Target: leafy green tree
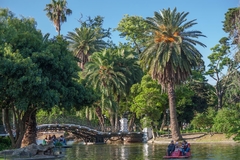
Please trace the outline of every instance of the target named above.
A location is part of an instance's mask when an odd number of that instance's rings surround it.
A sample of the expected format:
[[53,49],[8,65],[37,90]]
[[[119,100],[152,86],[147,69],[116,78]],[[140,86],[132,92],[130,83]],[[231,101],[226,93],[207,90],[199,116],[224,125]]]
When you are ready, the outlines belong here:
[[148,25],[145,21],[144,18],[138,16],[134,16],[124,15],[123,20],[122,18],[118,25],[118,26],[115,30],[119,31],[120,33],[120,37],[125,37],[131,44],[139,54],[143,51],[144,47],[144,43],[146,42],[146,30],[148,30]]
[[[131,111],[136,113],[137,118],[141,118],[145,117],[145,118],[150,120],[148,125],[152,127],[153,130],[155,128],[154,124],[156,124],[160,118],[161,115],[165,110],[167,103],[167,96],[166,94],[162,94],[162,90],[160,85],[156,82],[158,81],[153,81],[149,75],[144,75],[140,84],[134,84],[131,89],[132,94],[133,92],[137,96],[133,98],[133,102],[130,109]],[[145,124],[145,128],[147,125]],[[142,122],[144,123],[146,123],[147,122]]]
[[223,30],[228,33],[229,33],[229,37],[233,37],[233,43],[236,44],[240,44],[239,42],[240,42],[239,36],[240,34],[239,26],[240,22],[240,7],[235,7],[237,8],[229,8],[227,12],[225,14],[225,20],[223,21],[224,25],[223,23]]
[[211,131],[214,124],[214,120],[217,113],[214,109],[209,107],[206,111],[201,113],[197,113],[194,117],[195,118],[191,121],[191,125],[195,128],[193,129],[202,130],[208,129],[208,131]]
[[234,46],[234,50],[231,50],[231,53],[235,52],[233,58],[233,63],[231,67],[231,72],[232,72],[231,76],[228,76],[229,81],[228,86],[226,92],[226,96],[224,99],[226,100],[226,104],[232,104],[234,107],[239,100],[239,91],[238,89],[240,85],[239,80],[240,75],[239,72],[239,68],[240,56],[239,47],[240,41],[239,37],[240,31],[239,33],[240,20],[240,16],[239,12],[240,8],[238,7],[236,8],[230,8],[225,14],[224,26],[223,30],[227,33],[229,33],[229,37],[231,41],[231,44],[229,45],[232,49]]
[[[36,29],[36,22],[32,19],[23,18],[19,19],[13,16],[5,10],[1,10],[0,15],[2,15],[0,23],[5,25],[0,32],[9,33],[8,35],[4,35],[6,38],[1,39],[0,50],[0,106],[4,113],[4,121],[6,124],[6,128],[10,135],[11,142],[13,148],[17,148],[21,146],[27,145],[32,143],[36,143],[36,111],[41,108],[47,110],[51,109],[55,105],[62,107],[70,108],[79,105],[79,109],[83,105],[92,103],[91,95],[78,81],[79,77],[78,75],[79,69],[71,52],[68,51],[67,46],[67,42],[60,37],[54,38],[50,40],[46,40],[47,37],[42,35],[40,31]],[[15,120],[15,137],[14,137],[11,126],[10,111],[13,115]]]
[[189,89],[194,92],[192,99],[194,106],[194,110],[198,112],[203,112],[209,106],[213,107],[215,104],[214,102],[212,105],[211,98],[212,92],[210,91],[214,90],[214,87],[208,83],[208,79],[204,76],[205,71],[201,71],[197,70],[198,71],[193,71],[192,74],[191,78],[186,84]]
[[240,134],[239,127],[238,127],[240,122],[239,120],[240,116],[239,111],[239,107],[237,108],[232,108],[232,106],[230,110],[230,108],[224,108],[218,111],[216,116],[214,119],[214,124],[212,129],[215,133],[216,132],[224,133],[229,137],[233,135],[234,135],[234,140],[239,141],[240,139]]
[[154,80],[155,79],[162,85],[163,89],[167,88],[168,95],[169,99],[170,117],[172,136],[174,140],[182,139],[178,125],[176,110],[176,97],[174,87],[179,84],[185,81],[191,74],[192,69],[202,64],[198,63],[203,61],[201,59],[202,56],[199,51],[195,47],[195,45],[206,46],[193,38],[204,37],[204,35],[199,31],[186,31],[191,27],[196,24],[195,20],[186,21],[186,17],[189,13],[181,12],[177,12],[176,7],[173,11],[169,9],[160,11],[160,13],[154,11],[154,17],[147,17],[146,21],[150,26],[148,31],[150,32],[149,37],[148,43],[146,49],[142,52],[141,57],[141,64],[144,70],[148,70]]
[[68,8],[67,7],[67,1],[65,0],[52,0],[50,4],[47,4],[45,9],[43,10],[47,12],[47,16],[53,23],[56,28],[56,30],[58,33],[58,35],[60,35],[61,27],[62,23],[66,22],[67,20],[66,16],[72,14],[72,10]]
[[228,38],[222,38],[219,42],[221,43],[210,49],[214,52],[208,56],[209,60],[210,60],[210,64],[208,65],[209,69],[206,71],[206,75],[208,75],[213,79],[217,82],[216,83],[214,87],[215,89],[214,93],[216,96],[218,100],[218,104],[217,105],[216,110],[220,110],[223,106],[223,97],[225,93],[228,86],[229,80],[229,79],[233,74],[232,65],[232,61],[229,57],[229,53],[230,47],[227,43]]

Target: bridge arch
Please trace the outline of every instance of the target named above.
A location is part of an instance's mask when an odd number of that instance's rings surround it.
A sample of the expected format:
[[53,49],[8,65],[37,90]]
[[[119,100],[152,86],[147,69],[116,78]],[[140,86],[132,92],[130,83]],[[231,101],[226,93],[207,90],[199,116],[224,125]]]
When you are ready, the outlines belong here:
[[79,138],[82,138],[86,144],[89,142],[100,143],[104,143],[108,140],[112,140],[111,139],[113,136],[115,141],[116,140],[120,139],[123,141],[130,141],[130,140],[134,142],[142,142],[143,134],[145,133],[139,132],[115,132],[117,133],[109,132],[105,132],[99,131],[95,129],[90,128],[90,127],[73,124],[40,124],[42,125],[38,125],[37,128],[38,132],[54,131],[63,131],[70,132]]
[[37,128],[38,132],[55,131],[64,131],[69,132],[75,135],[76,137],[81,138],[83,139],[85,143],[90,142],[100,143],[104,143],[104,139],[112,138],[111,137],[111,133],[103,132],[93,129],[89,127],[73,124],[40,124],[42,125],[38,125]]

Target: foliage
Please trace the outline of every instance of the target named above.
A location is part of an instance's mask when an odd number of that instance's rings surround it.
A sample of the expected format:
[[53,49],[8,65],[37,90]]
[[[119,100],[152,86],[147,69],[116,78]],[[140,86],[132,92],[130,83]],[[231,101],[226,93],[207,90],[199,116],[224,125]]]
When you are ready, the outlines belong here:
[[58,33],[59,36],[60,34],[62,22],[63,23],[67,21],[66,15],[70,15],[72,14],[72,10],[68,8],[67,7],[67,1],[65,0],[52,0],[50,4],[47,4],[45,9],[43,10],[47,12],[47,16],[53,23],[56,28],[56,30]]
[[147,47],[141,55],[141,62],[143,68],[149,71],[153,79],[157,79],[159,83],[163,85],[164,88],[168,83],[179,84],[187,79],[191,74],[191,70],[196,67],[200,65],[202,54],[193,46],[197,44],[204,47],[206,46],[202,43],[193,39],[197,37],[206,37],[199,31],[185,31],[197,23],[193,20],[186,22],[185,17],[189,14],[182,12],[183,13],[177,12],[176,7],[173,11],[169,10],[171,9],[163,10],[159,13],[154,11],[154,18],[148,17],[146,22],[150,25],[149,33],[149,39]]
[[86,68],[82,73],[86,80],[87,84],[93,87],[97,92],[101,93],[101,100],[102,112],[106,109],[110,112],[108,114],[111,118],[115,112],[117,113],[119,106],[119,102],[120,98],[125,97],[129,90],[130,86],[138,81],[142,75],[142,71],[137,63],[137,59],[133,52],[127,50],[114,48],[112,49],[107,49],[101,52],[96,52],[90,57],[91,61],[86,64]]
[[11,146],[11,141],[9,137],[0,137],[0,151],[7,149],[9,149]]
[[210,60],[210,64],[208,65],[209,69],[206,71],[206,75],[209,75],[212,79],[216,81],[216,85],[214,86],[215,90],[214,93],[218,100],[218,104],[216,108],[217,109],[221,109],[223,106],[223,97],[225,93],[228,86],[229,80],[229,79],[233,74],[233,65],[232,61],[229,57],[230,47],[228,43],[228,39],[225,37],[223,37],[219,42],[221,43],[210,49],[214,52],[208,56],[209,60]]
[[[70,108],[75,106],[80,108],[84,105],[87,105],[92,103],[93,98],[85,87],[78,82],[79,77],[78,75],[79,69],[75,60],[72,54],[68,49],[68,43],[61,36],[49,39],[36,29],[36,22],[32,19],[25,18],[19,19],[13,16],[5,18],[6,14],[3,14],[6,10],[1,10],[2,17],[0,18],[5,26],[0,32],[9,33],[9,35],[4,34],[4,38],[0,39],[0,60],[0,107],[5,108],[6,113],[13,112],[16,120],[17,133],[15,139],[10,134],[13,145],[16,142],[20,143],[21,135],[25,133],[25,122],[31,114],[34,111],[41,108],[47,110],[56,105],[62,108]],[[10,123],[10,117],[6,117],[6,122]],[[8,131],[11,132],[10,124],[8,126]]]
[[124,37],[128,40],[138,53],[140,54],[144,48],[144,44],[146,40],[146,32],[144,31],[148,30],[148,25],[145,21],[144,18],[138,16],[134,16],[124,15],[124,16],[119,23],[117,28],[115,30],[119,31],[120,33],[120,37]]
[[223,21],[224,25],[223,26],[223,30],[228,33],[229,33],[229,37],[233,37],[233,44],[238,44],[239,42],[239,33],[240,35],[239,30],[240,18],[239,14],[240,8],[238,7],[236,8],[229,8],[227,12],[225,14],[225,20]]
[[85,21],[83,21],[79,20],[79,21],[81,25],[79,28],[75,28],[74,32],[68,32],[67,36],[65,37],[69,40],[70,44],[70,49],[73,50],[74,54],[78,59],[81,65],[80,67],[84,70],[84,66],[89,60],[89,56],[95,52],[99,52],[101,51],[108,46],[108,43],[103,39],[111,37],[110,36],[110,29],[107,30],[102,27],[103,23],[103,17],[98,16],[93,19],[90,17]]
[[186,84],[186,85],[194,94],[191,98],[194,105],[193,107],[194,107],[193,109],[198,112],[203,112],[208,106],[211,107],[215,106],[216,102],[214,98],[212,102],[212,98],[216,96],[211,95],[213,94],[212,90],[214,90],[213,86],[208,83],[208,79],[204,76],[204,70],[196,70],[198,71],[193,70],[192,72],[192,76],[191,77]]
[[174,140],[181,139],[180,131],[178,126],[178,122],[176,112],[176,102],[174,86],[182,83],[188,79],[191,74],[193,69],[199,68],[203,63],[202,56],[195,46],[198,45],[205,47],[205,45],[199,41],[194,38],[202,37],[206,37],[201,32],[196,30],[192,31],[187,31],[188,29],[196,24],[196,20],[186,21],[186,18],[189,13],[179,12],[178,13],[175,7],[172,11],[169,7],[168,9],[158,12],[154,12],[154,17],[147,17],[146,21],[149,25],[147,43],[145,50],[141,53],[140,58],[141,65],[144,70],[148,71],[152,78],[162,85],[163,90],[167,89],[168,93],[172,135]]
[[188,123],[193,119],[194,113],[195,109],[194,111],[195,103],[194,105],[193,100],[194,92],[189,88],[185,85],[182,86],[177,88],[176,89],[176,107],[177,111],[178,121],[184,123],[182,122]]
[[[162,113],[165,109],[167,104],[167,96],[166,94],[162,94],[162,91],[160,85],[155,81],[153,81],[149,75],[144,75],[140,84],[134,84],[131,88],[131,94],[136,95],[133,99],[133,102],[131,106],[130,111],[136,113],[137,118],[142,118],[144,117],[150,121],[150,124],[155,122],[158,121]],[[145,126],[147,125],[146,123]]]
[[101,35],[102,39],[108,38],[112,38],[110,37],[111,35],[110,28],[107,29],[103,28],[104,17],[102,17],[98,15],[99,16],[97,16],[93,18],[89,17],[91,16],[87,17],[87,19],[83,21],[81,18],[79,19],[80,27],[95,29],[99,29],[97,31],[99,32],[96,34]]
[[237,133],[238,135],[236,136],[239,136],[239,127],[240,123],[239,118],[240,118],[239,109],[228,108],[224,108],[220,110],[219,110],[215,118],[214,119],[213,131],[222,133],[226,133],[229,137],[230,136]]
[[215,119],[216,114],[217,114],[215,110],[211,108],[208,108],[206,112],[200,113],[196,113],[196,114],[191,122],[191,124],[194,128],[195,129],[201,130],[208,129],[213,131],[215,129],[212,129],[213,125],[215,125],[214,119]]

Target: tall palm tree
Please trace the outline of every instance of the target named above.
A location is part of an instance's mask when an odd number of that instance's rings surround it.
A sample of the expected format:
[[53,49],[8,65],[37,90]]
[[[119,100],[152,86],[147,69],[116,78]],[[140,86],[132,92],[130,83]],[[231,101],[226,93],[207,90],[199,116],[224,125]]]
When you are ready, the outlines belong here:
[[105,50],[101,52],[96,52],[90,57],[90,61],[86,64],[86,68],[84,69],[83,74],[88,83],[86,84],[91,84],[94,88],[102,93],[102,104],[103,108],[108,110],[110,117],[110,122],[113,128],[114,124],[114,115],[117,105],[115,101],[114,100],[114,96],[115,92],[121,92],[124,88],[127,81],[125,76],[122,72],[116,71],[112,57],[112,51],[110,50]]
[[75,55],[79,60],[80,62],[80,66],[83,71],[85,65],[87,61],[88,63],[88,58],[91,54],[95,52],[99,52],[103,49],[104,49],[107,44],[106,42],[102,40],[103,35],[100,32],[100,28],[95,28],[81,27],[79,28],[75,28],[75,31],[73,32],[68,32],[67,36],[66,37],[70,42],[70,47],[73,51]]
[[46,13],[48,14],[46,14],[53,23],[56,28],[56,30],[58,33],[59,36],[60,34],[61,28],[61,24],[67,21],[66,15],[70,15],[72,14],[72,10],[68,8],[67,7],[67,1],[65,0],[51,0],[53,1],[49,4],[47,4],[45,9],[43,10],[48,12]]
[[[138,63],[138,58],[137,53],[133,52],[133,50],[121,49],[116,49],[113,53],[112,57],[113,57],[115,71],[116,71],[120,72],[124,74],[126,78],[126,83],[123,89],[119,90],[116,90],[114,93],[115,99],[117,103],[118,108],[117,109],[121,106],[119,106],[120,102],[120,99],[126,96],[130,91],[131,86],[136,83],[141,81],[141,80],[143,73]],[[115,129],[117,129],[118,123],[119,121],[118,116],[118,112],[116,112],[115,115]]]
[[199,31],[186,31],[191,27],[196,24],[195,20],[187,21],[186,16],[190,13],[181,12],[177,12],[176,7],[173,11],[169,9],[158,12],[154,12],[154,17],[147,17],[146,22],[150,25],[149,34],[148,45],[142,53],[140,57],[142,67],[150,72],[152,78],[156,80],[161,84],[164,89],[167,89],[169,100],[169,105],[171,126],[172,138],[176,140],[182,139],[178,125],[176,110],[176,103],[175,88],[174,90],[175,85],[181,84],[184,81],[191,75],[191,70],[199,65],[202,56],[200,52],[195,48],[195,45],[199,45],[203,47],[207,47],[204,44],[194,39],[200,37],[206,37]]

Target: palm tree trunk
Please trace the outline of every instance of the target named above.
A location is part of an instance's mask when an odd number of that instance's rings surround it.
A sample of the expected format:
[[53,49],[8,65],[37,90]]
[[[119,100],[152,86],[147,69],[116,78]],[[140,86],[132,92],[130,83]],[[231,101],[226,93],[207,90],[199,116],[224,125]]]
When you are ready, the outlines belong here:
[[98,105],[95,109],[96,114],[99,120],[100,125],[101,127],[101,131],[104,131],[104,117],[103,117],[101,108],[100,108]]
[[118,128],[119,123],[118,114],[116,110],[115,115],[115,131],[118,131],[119,127]]
[[113,133],[115,128],[114,121],[115,123],[114,118],[114,113],[111,108],[110,110],[109,108],[109,115],[110,113],[109,118],[111,126],[111,130]]
[[174,85],[170,83],[168,85],[168,93],[169,103],[170,117],[170,121],[171,129],[172,139],[176,141],[181,140],[182,138],[181,133],[180,135],[180,130],[178,126],[178,123],[176,109],[176,101],[175,103],[176,98],[175,94]]

